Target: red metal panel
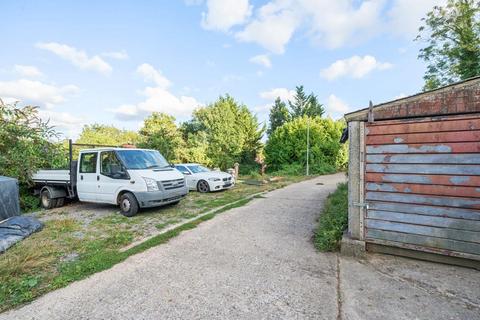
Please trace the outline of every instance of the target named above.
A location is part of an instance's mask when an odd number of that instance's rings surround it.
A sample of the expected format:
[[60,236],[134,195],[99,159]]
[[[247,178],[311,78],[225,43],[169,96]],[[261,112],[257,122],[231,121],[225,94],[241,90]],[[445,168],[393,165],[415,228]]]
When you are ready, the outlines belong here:
[[367,145],[392,144],[400,144],[433,143],[456,142],[471,142],[480,141],[480,131],[472,131],[435,132],[423,133],[395,134],[387,134],[383,135],[367,136]]
[[391,183],[367,183],[366,190],[373,191],[395,192],[404,193],[410,193],[426,195],[441,195],[445,196],[466,197],[471,197],[480,198],[480,188],[476,186],[474,187],[452,186],[435,185],[425,184]]
[[[480,258],[480,248],[477,243],[480,238],[480,231],[475,228],[470,228],[472,218],[479,216],[480,200],[480,115],[458,117],[379,121],[366,125],[366,153],[365,180],[366,201],[371,205],[366,214],[366,219],[372,211],[372,221],[368,220],[365,228],[366,242],[385,242],[394,241],[396,246],[403,244],[406,248],[413,245],[420,250],[451,255],[476,255]],[[378,222],[375,212],[382,216],[383,222]],[[389,209],[385,211],[378,211],[378,208]],[[399,218],[390,221],[390,216]],[[419,210],[411,210],[412,206]],[[400,113],[405,111],[397,109]]]
[[367,154],[385,154],[408,153],[480,153],[480,142],[451,142],[449,143],[427,143],[405,144],[376,145],[367,145],[366,148]]
[[457,186],[469,186],[476,187],[480,186],[480,176],[466,176],[444,175],[420,175],[415,173],[407,174],[394,174],[372,173],[366,173],[366,182],[379,182],[377,183],[386,182],[409,183],[423,184],[434,185]]
[[368,125],[368,135],[370,136],[374,135],[393,134],[420,133],[440,132],[457,131],[480,130],[480,118],[465,118],[463,117],[455,119],[449,118],[440,119],[421,121],[414,119],[408,121],[402,120],[401,122],[397,121],[390,121],[388,127],[383,120],[381,125],[373,123]]

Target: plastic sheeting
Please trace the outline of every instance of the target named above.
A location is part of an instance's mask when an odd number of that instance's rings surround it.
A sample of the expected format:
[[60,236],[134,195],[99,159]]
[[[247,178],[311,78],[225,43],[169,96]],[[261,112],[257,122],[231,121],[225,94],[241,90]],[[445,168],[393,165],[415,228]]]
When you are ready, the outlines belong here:
[[33,233],[41,229],[44,225],[37,219],[32,217],[22,216],[15,216],[1,222],[0,225],[0,252],[4,252],[10,247],[19,241],[27,237]]
[[9,177],[0,176],[0,221],[20,214],[19,199],[19,189],[17,180]]

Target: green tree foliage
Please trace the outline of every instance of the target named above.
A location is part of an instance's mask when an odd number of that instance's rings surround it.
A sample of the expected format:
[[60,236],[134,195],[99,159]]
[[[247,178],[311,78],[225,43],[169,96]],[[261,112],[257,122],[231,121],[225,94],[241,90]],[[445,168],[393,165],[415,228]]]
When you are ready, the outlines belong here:
[[270,110],[269,119],[269,127],[266,134],[271,135],[275,130],[275,129],[281,126],[290,120],[291,117],[289,111],[285,102],[281,101],[282,100],[278,97],[275,101],[275,103]]
[[28,188],[33,185],[31,178],[33,173],[40,168],[62,168],[67,166],[67,154],[60,144],[55,142],[58,136],[55,130],[39,117],[38,112],[38,108],[30,106],[19,107],[15,104],[6,104],[0,99],[0,175],[17,178],[19,182],[21,195],[21,207],[25,210],[29,210],[38,205],[38,200],[32,197]]
[[420,28],[417,40],[424,40],[427,45],[420,50],[419,57],[427,63],[427,69],[424,76],[425,83],[424,90],[429,90],[461,80],[480,75],[480,1],[476,0],[449,0],[445,6],[435,6],[432,11],[428,13],[426,18],[423,19],[425,25]]
[[184,148],[184,141],[182,138],[182,134],[175,122],[175,117],[162,113],[154,112],[149,117],[144,120],[144,124],[140,131],[141,141],[139,145],[140,147],[154,149],[158,150],[167,160],[173,162],[179,160],[181,148]]
[[204,132],[208,142],[207,155],[212,165],[224,168],[230,167],[236,162],[245,161],[243,162],[254,161],[255,155],[262,147],[261,138],[264,132],[265,128],[260,127],[257,119],[249,110],[246,106],[237,102],[230,96],[226,95],[225,97],[221,96],[216,102],[205,107],[198,109],[194,112],[192,121],[187,125],[182,126],[185,128],[193,128],[198,131],[189,132],[191,134],[198,134],[198,132]]
[[185,141],[186,143],[186,147],[180,149],[178,153],[180,162],[195,163],[199,163],[208,166],[212,165],[211,161],[207,154],[208,150],[208,138],[206,132],[200,131],[194,134],[189,133]]
[[289,101],[290,112],[292,119],[299,117],[307,116],[314,117],[316,116],[321,117],[324,113],[324,109],[322,105],[318,101],[317,97],[312,93],[308,95],[305,92],[303,86],[297,86],[295,95],[293,101]]
[[339,140],[343,129],[345,125],[343,121],[333,121],[333,119],[316,117],[312,118],[304,116],[293,120],[276,129],[269,138],[265,148],[266,162],[270,171],[286,170],[286,168],[294,168],[292,174],[300,174],[305,172],[307,143],[307,126],[309,126],[310,136],[310,151],[309,162],[312,173],[323,173],[332,172],[338,169],[343,169],[346,163],[346,158],[345,145],[340,144]]
[[76,141],[76,143],[87,144],[94,144],[105,145],[120,146],[126,144],[136,144],[139,140],[139,136],[137,132],[126,130],[121,130],[113,126],[104,125],[98,124],[93,124],[91,125],[85,125],[79,137]]

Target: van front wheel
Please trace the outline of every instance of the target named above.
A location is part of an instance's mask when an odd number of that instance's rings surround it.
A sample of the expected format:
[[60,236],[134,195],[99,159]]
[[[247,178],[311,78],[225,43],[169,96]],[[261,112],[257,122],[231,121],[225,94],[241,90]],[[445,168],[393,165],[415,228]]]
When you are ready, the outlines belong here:
[[132,193],[128,192],[126,193],[125,193],[120,197],[119,204],[121,212],[121,214],[127,217],[131,217],[135,215],[138,211],[139,207],[138,203],[135,197]]

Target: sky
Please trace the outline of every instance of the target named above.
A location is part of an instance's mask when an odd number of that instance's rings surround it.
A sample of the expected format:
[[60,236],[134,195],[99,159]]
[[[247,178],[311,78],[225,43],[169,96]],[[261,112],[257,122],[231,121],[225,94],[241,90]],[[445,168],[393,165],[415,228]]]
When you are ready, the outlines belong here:
[[19,105],[38,105],[42,119],[47,119],[67,138],[77,138],[84,124],[108,124],[124,129],[139,130],[146,116],[155,111],[171,114],[180,122],[189,120],[193,109],[213,103],[220,95],[229,94],[249,108],[261,122],[267,122],[269,109],[277,96],[285,100],[291,99],[296,86],[303,85],[307,93],[313,92],[324,105],[329,116],[337,120],[345,113],[366,107],[371,99],[375,104],[421,92],[425,64],[417,59],[418,51],[425,43],[414,41],[422,18],[435,5],[442,4],[445,0],[175,0],[152,1],[140,0],[68,1],[0,0],[0,38],[3,42],[0,57],[0,98],[7,102],[19,101]]

